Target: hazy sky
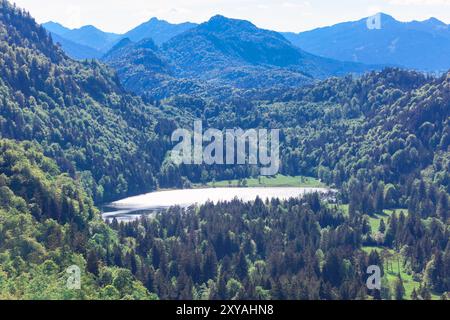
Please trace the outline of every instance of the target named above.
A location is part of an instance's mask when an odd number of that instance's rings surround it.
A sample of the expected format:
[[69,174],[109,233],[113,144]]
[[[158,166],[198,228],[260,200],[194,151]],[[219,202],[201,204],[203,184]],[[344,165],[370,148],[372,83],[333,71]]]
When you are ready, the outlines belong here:
[[260,27],[280,31],[302,31],[350,20],[356,20],[381,11],[392,15],[401,21],[423,20],[433,16],[445,22],[450,24],[450,0],[16,0],[12,0],[19,6],[28,10],[39,22],[56,21],[73,28],[91,24],[105,31],[123,33],[152,17],[156,17],[173,22],[202,22],[217,14],[221,14],[229,17],[249,20]]

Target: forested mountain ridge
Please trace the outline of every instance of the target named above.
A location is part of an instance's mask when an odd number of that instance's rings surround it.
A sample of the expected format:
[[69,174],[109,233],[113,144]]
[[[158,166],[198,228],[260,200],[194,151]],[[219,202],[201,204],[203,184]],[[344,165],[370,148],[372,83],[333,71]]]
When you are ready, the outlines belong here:
[[[367,188],[366,197],[375,197],[379,182],[395,185],[397,196],[392,204],[404,207],[415,206],[408,199],[413,189],[421,182],[441,190],[443,199],[448,196],[450,189],[449,151],[450,137],[450,73],[438,79],[427,79],[421,74],[396,70],[386,70],[382,73],[369,75],[352,81],[348,79],[333,80],[323,83],[310,92],[301,89],[291,96],[287,95],[285,99],[289,101],[309,101],[316,104],[334,105],[330,108],[326,107],[321,110],[323,120],[313,121],[302,130],[321,129],[318,134],[305,135],[300,148],[292,154],[303,155],[299,158],[293,157],[290,161],[303,163],[304,169],[316,168],[318,176],[328,183],[343,187],[343,190],[356,188],[361,191]],[[377,211],[367,203],[368,207],[358,209],[364,212]],[[422,208],[422,214],[427,215],[426,211],[431,208]],[[358,181],[358,188],[354,185]]]
[[208,21],[194,28],[171,39],[163,47],[167,52],[168,56],[178,63],[181,73],[189,74],[201,71],[203,73],[213,70],[224,64],[230,67],[242,66],[247,64],[251,65],[270,66],[284,68],[290,68],[310,75],[317,78],[353,72],[360,72],[370,69],[366,66],[338,61],[329,60],[314,56],[296,48],[288,41],[283,38],[279,33],[258,28],[248,21],[227,18],[219,15],[213,17]]
[[[211,87],[225,87],[229,86],[239,89],[256,89],[276,87],[297,87],[328,76],[362,72],[378,68],[354,63],[349,63],[318,57],[298,49],[277,32],[260,29],[248,21],[232,19],[221,16],[215,16],[208,21],[175,36],[158,48],[142,50],[142,42],[114,48],[103,57],[104,61],[118,70],[120,78],[128,90],[155,98],[165,98],[179,93],[198,94],[198,87],[204,87],[203,91],[209,91]],[[160,90],[155,92],[155,88],[165,87],[166,95],[162,95]]]
[[[132,92],[141,93],[144,91],[156,90],[166,83],[172,81],[176,81],[174,74],[173,67],[169,61],[162,56],[161,51],[151,39],[145,39],[136,43],[132,42],[129,38],[125,38],[118,43],[107,53],[101,58],[117,71],[118,76],[121,78],[123,86]],[[188,93],[188,90],[184,90],[183,93]]]
[[[98,209],[94,206],[93,195],[100,201],[109,195],[98,193],[103,187],[92,178],[96,161],[102,175],[111,174],[110,182],[116,187],[120,177],[113,171],[120,166],[118,154],[125,144],[120,142],[120,130],[129,134],[152,123],[153,119],[140,114],[137,110],[149,111],[132,97],[125,94],[109,70],[97,64],[78,64],[67,58],[63,52],[54,45],[44,29],[39,27],[28,14],[2,0],[0,4],[0,89],[1,93],[0,118],[0,299],[156,299],[128,269],[119,267],[112,262],[100,262],[110,251],[126,257],[128,248],[119,242],[117,234],[105,224]],[[68,285],[68,269],[71,265],[80,269],[81,290],[75,290]],[[81,173],[76,171],[84,166],[91,170]],[[97,154],[84,158],[89,151]],[[128,125],[127,121],[134,121],[135,127]],[[44,151],[54,159],[45,157]],[[127,141],[131,148],[134,144]],[[139,117],[139,123],[134,116]]]
[[62,50],[53,45],[51,38],[43,28],[38,26],[28,14],[11,8],[6,2],[2,1],[0,21],[0,87],[2,92],[0,114],[0,132],[2,137],[20,140],[36,140],[44,147],[45,153],[55,159],[62,168],[74,177],[80,178],[97,201],[103,201],[150,190],[156,186],[155,175],[167,148],[154,129],[157,124],[158,110],[143,103],[140,99],[125,93],[114,73],[97,62],[76,62],[66,57]]

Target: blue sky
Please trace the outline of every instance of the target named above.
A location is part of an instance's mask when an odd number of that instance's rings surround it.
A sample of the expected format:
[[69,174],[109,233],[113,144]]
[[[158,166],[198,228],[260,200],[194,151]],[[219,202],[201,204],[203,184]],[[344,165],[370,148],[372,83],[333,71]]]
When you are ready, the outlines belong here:
[[280,31],[304,31],[345,21],[354,20],[381,12],[387,13],[402,21],[423,20],[434,16],[450,25],[450,0],[12,0],[19,6],[28,10],[40,23],[52,20],[73,28],[89,24],[94,25],[106,31],[122,33],[153,17],[157,17],[172,22],[202,22],[207,20],[215,14],[221,14],[229,17],[249,20],[260,27]]

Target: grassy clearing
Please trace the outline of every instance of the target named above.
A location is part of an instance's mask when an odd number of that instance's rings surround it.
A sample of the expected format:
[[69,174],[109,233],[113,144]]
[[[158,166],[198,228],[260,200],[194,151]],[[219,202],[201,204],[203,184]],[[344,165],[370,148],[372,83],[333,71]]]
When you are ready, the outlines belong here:
[[388,220],[394,213],[394,212],[398,214],[400,213],[401,209],[396,209],[392,210],[384,210],[383,214],[378,214],[369,217],[369,222],[372,230],[372,234],[378,232],[380,226],[381,220],[385,220],[384,221],[387,226]]
[[[401,254],[391,249],[387,249],[391,257],[385,262],[384,268],[385,272],[385,276],[392,288],[400,273],[405,289],[405,299],[410,299],[414,288],[418,290],[421,282],[414,280],[413,276],[408,272],[407,268],[403,266],[403,258]],[[372,230],[373,235],[378,232],[381,220],[384,219],[387,226],[388,220],[395,212],[398,216],[402,212],[407,213],[407,209],[395,209],[391,210],[384,210],[383,214],[379,214],[369,217],[369,220]],[[386,248],[379,246],[373,247],[364,247],[361,249],[368,254],[372,251],[377,251],[381,255]],[[437,295],[432,294],[433,301],[441,298]]]
[[[263,176],[258,178],[245,179],[241,180],[230,180],[210,182],[205,186],[209,187],[300,187],[323,188],[327,186],[316,179],[311,177],[297,176],[285,176],[280,174],[274,177],[267,177]],[[204,185],[198,184],[194,187],[204,187]]]
[[[412,275],[403,265],[403,258],[400,253],[396,252],[393,250],[387,250],[391,255],[390,259],[386,261],[384,266],[385,276],[391,287],[393,289],[394,284],[397,279],[399,274],[401,276],[405,290],[405,299],[410,300],[412,293],[414,289],[418,290],[420,286],[420,282],[415,280]],[[363,250],[368,253],[374,250],[381,254],[384,248],[380,247],[364,247]],[[432,299],[435,300],[439,300],[440,296],[431,293]]]
[[347,204],[341,204],[343,205],[339,205],[340,210],[342,210],[342,211],[346,217],[349,217],[349,205]]
[[[371,227],[372,231],[372,235],[378,232],[380,226],[381,220],[385,220],[384,221],[386,225],[387,226],[389,218],[395,213],[398,215],[402,212],[407,213],[407,209],[388,209],[390,210],[386,210],[381,214],[376,214],[373,216],[368,216],[369,218],[369,223]],[[348,211],[348,206],[347,208],[347,213]]]

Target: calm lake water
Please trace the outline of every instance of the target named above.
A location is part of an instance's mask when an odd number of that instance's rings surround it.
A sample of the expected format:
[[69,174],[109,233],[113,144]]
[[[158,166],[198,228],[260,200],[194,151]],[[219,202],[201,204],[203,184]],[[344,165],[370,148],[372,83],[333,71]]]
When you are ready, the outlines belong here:
[[324,188],[289,188],[285,187],[263,188],[234,188],[228,187],[226,188],[188,189],[180,190],[160,191],[124,199],[110,204],[104,207],[103,219],[111,219],[115,218],[120,221],[132,221],[138,218],[142,215],[148,215],[174,206],[187,207],[194,205],[201,205],[209,201],[216,203],[226,201],[231,201],[236,198],[246,202],[253,201],[258,197],[264,200],[276,198],[283,200],[300,197],[308,193],[326,193],[331,190]]

